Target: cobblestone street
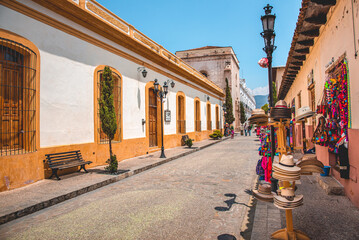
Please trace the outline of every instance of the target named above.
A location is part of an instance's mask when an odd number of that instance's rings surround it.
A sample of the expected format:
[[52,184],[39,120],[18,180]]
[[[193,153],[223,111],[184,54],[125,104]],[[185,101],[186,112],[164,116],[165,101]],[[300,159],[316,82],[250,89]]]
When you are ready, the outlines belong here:
[[0,239],[7,239],[153,239],[240,239],[241,224],[248,211],[248,204],[250,197],[246,192],[253,186],[255,179],[255,167],[257,160],[257,151],[258,145],[254,137],[239,136],[228,140],[134,176],[54,206],[0,226]]

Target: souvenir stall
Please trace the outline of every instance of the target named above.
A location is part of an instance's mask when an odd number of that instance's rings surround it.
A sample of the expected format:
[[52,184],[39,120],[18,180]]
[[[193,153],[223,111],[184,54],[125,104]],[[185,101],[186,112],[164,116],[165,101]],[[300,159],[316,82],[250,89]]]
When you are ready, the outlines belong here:
[[258,135],[260,142],[260,146],[258,150],[260,158],[257,163],[256,172],[260,177],[260,180],[264,180],[270,182],[272,162],[271,160],[270,147],[271,142],[269,141],[270,137],[270,133],[268,127],[267,128],[268,122],[268,117],[263,109],[256,109],[252,111],[251,117],[248,120],[251,125],[256,125],[258,130]]
[[[301,124],[302,143],[302,145],[301,149],[303,153],[307,153],[307,147],[308,147],[307,143],[308,143],[310,139],[307,139],[306,136],[306,131],[305,126],[307,122],[307,118],[313,117],[316,114],[308,107],[310,106],[305,106],[303,107],[298,109],[298,110],[297,114],[295,118],[295,122]],[[314,152],[309,152],[312,153]]]
[[313,135],[312,142],[321,146],[324,146],[328,148],[329,153],[334,154],[337,162],[333,165],[337,165],[340,173],[340,178],[349,179],[349,169],[348,146],[349,139],[348,138],[348,129],[351,125],[350,118],[350,89],[348,85],[348,70],[346,58],[342,58],[337,61],[332,67],[327,70],[327,79],[325,83],[323,95],[321,103],[317,108],[317,114],[320,115],[317,126]]
[[[275,189],[271,188],[272,191],[269,195],[270,187],[269,183],[263,183],[258,186],[258,190],[253,190],[253,196],[261,201],[272,202],[277,208],[285,210],[286,214],[286,228],[277,231],[272,234],[272,238],[277,239],[301,239],[305,240],[310,238],[303,232],[293,228],[293,221],[292,210],[303,205],[304,201],[303,195],[296,195],[295,192],[296,188],[294,183],[299,180],[301,175],[307,174],[311,174],[314,172],[323,172],[323,166],[314,154],[307,154],[296,162],[293,157],[291,148],[287,144],[286,127],[290,126],[291,112],[286,106],[285,101],[279,101],[273,109],[272,107],[270,115],[271,121],[267,124],[276,128],[277,142],[276,152],[279,156],[274,159],[272,170],[273,170],[272,177],[278,180],[278,184],[279,188]],[[303,115],[301,116],[303,117],[310,114]]]

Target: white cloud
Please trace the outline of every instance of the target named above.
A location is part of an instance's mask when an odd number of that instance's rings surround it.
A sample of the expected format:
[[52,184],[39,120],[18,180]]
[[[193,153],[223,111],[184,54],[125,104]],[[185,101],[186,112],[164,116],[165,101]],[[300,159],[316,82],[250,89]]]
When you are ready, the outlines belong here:
[[258,87],[254,89],[253,90],[253,94],[256,95],[268,95],[269,93],[268,86],[264,86],[266,87]]

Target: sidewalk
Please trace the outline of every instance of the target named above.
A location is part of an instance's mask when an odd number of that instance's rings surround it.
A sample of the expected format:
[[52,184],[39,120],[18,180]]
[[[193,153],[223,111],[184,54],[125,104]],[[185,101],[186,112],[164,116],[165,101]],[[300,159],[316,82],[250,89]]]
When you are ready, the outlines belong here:
[[96,167],[88,169],[89,173],[77,172],[62,176],[60,181],[49,179],[45,179],[25,187],[0,193],[0,225],[13,220],[59,203],[96,189],[121,180],[144,171],[200,150],[227,139],[228,137],[221,140],[206,140],[194,143],[191,149],[187,147],[183,146],[165,150],[165,154],[167,158],[163,159],[159,158],[161,152],[156,152],[146,155],[124,160],[120,162],[118,168],[122,170],[128,170],[124,173],[119,175],[113,175],[103,174],[104,166]]
[[[296,183],[298,187],[296,194],[304,194],[304,205],[293,210],[293,218],[294,228],[303,231],[313,240],[328,240],[335,239],[346,240],[359,239],[359,209],[354,206],[346,196],[327,195],[324,189],[321,188],[317,180],[318,175],[314,174],[311,176],[301,176],[301,180]],[[277,209],[272,203],[268,203],[257,200],[251,238],[252,240],[267,239],[271,239],[271,233],[286,227],[285,211]],[[321,178],[330,178],[328,177],[318,177]]]

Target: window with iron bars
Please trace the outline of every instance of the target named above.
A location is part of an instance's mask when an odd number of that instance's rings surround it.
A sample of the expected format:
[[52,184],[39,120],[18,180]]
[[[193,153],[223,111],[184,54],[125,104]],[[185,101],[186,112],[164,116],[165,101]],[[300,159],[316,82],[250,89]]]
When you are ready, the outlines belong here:
[[[114,97],[114,101],[115,109],[117,124],[117,130],[115,134],[114,138],[112,142],[120,142],[121,140],[121,132],[122,128],[121,123],[121,77],[113,71],[112,73],[114,82],[114,94],[113,92]],[[98,106],[97,115],[98,115],[97,120],[98,118],[97,129],[98,143],[102,144],[109,143],[109,140],[107,136],[103,131],[101,127],[100,111],[100,107],[99,102],[101,91],[101,86],[102,74],[103,70],[102,70],[98,72],[97,91]]]
[[22,154],[36,151],[36,64],[37,54],[32,50],[24,45],[8,39],[0,38],[0,126],[0,148],[1,156]]

